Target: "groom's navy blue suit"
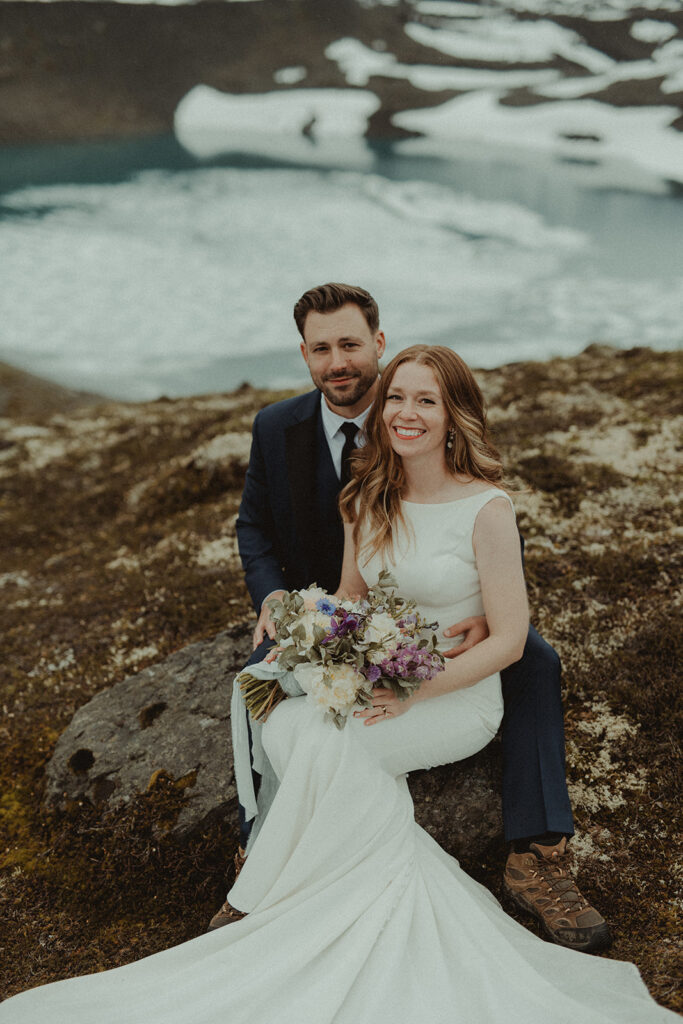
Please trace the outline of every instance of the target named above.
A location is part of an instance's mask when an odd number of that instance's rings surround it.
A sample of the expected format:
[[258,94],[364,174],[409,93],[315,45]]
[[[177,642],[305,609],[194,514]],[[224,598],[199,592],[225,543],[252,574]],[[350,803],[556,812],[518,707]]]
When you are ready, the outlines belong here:
[[[320,391],[316,390],[272,405],[259,412],[254,421],[251,454],[237,522],[238,545],[249,591],[258,615],[264,600],[272,591],[298,589],[314,583],[334,592],[340,581],[343,547],[343,529],[336,502],[340,487],[322,424]],[[560,662],[556,653],[531,626],[522,659],[502,672],[504,704],[503,735],[503,811],[505,835],[508,840],[552,832],[573,833],[572,814],[565,780],[563,716],[560,693]],[[266,639],[250,659],[249,664],[262,660],[271,641]]]

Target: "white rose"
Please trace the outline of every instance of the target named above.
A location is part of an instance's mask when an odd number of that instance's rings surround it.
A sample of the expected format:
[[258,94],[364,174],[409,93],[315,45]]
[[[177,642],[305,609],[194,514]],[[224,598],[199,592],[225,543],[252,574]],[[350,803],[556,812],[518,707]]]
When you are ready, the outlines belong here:
[[307,696],[307,700],[322,711],[332,710],[346,714],[356,702],[357,692],[366,681],[353,667],[345,664],[323,667],[319,665],[298,665],[293,671],[297,680]]
[[393,618],[389,614],[376,612],[371,617],[366,628],[364,636],[365,641],[371,643],[379,643],[388,641],[399,640],[401,633]]
[[319,625],[326,633],[330,627],[330,621],[328,616],[321,612],[314,610],[310,610],[304,612],[299,619],[297,625],[303,625],[305,632],[305,640],[304,642],[307,647],[311,647],[314,643],[314,627]]
[[317,602],[330,596],[322,588],[316,587],[312,587],[298,592],[304,602],[304,607],[307,611],[311,611],[315,610]]
[[350,704],[355,702],[357,692],[366,680],[356,670],[353,666],[345,664],[328,667],[328,675],[331,685],[331,690],[335,703]]
[[297,681],[306,694],[311,693],[313,691],[324,687],[323,680],[325,673],[321,665],[314,665],[310,664],[301,664],[294,667],[293,673]]

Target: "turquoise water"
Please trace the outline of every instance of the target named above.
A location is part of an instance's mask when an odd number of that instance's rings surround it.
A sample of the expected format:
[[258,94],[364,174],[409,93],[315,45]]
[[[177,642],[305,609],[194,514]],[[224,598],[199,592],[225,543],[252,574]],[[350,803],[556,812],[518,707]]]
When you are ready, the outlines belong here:
[[374,146],[341,168],[316,158],[308,167],[301,157],[271,161],[243,152],[201,164],[169,138],[154,141],[8,148],[0,150],[0,256],[3,284],[0,294],[0,358],[66,384],[132,399],[230,389],[244,380],[268,386],[304,383],[306,376],[291,315],[292,304],[306,288],[325,280],[347,280],[367,286],[379,301],[390,353],[417,340],[450,344],[474,365],[493,366],[514,360],[575,353],[592,341],[669,348],[680,347],[683,304],[680,239],[683,235],[683,201],[675,194],[604,186],[591,170],[544,157],[475,149],[426,156],[408,155],[397,145]]

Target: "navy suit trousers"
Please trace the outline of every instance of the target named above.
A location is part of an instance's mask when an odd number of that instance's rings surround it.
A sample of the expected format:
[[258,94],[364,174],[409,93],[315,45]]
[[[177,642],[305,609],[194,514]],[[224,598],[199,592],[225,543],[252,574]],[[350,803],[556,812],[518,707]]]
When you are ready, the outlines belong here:
[[502,724],[503,770],[502,794],[504,830],[506,841],[540,835],[548,831],[573,835],[573,818],[566,784],[563,710],[561,696],[561,666],[559,657],[552,647],[542,639],[534,628],[530,627],[522,659],[505,669],[501,674],[504,703],[504,715]]

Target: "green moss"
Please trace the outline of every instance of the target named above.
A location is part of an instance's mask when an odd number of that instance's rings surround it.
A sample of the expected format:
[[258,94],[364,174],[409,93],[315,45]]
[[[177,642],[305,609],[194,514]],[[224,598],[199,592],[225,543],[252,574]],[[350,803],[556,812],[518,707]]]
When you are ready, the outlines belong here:
[[[3,666],[4,735],[0,750],[0,867],[4,903],[0,923],[0,948],[13,950],[0,966],[0,986],[7,994],[57,977],[116,966],[201,933],[228,888],[227,866],[236,842],[236,812],[188,841],[170,835],[194,779],[157,776],[147,792],[116,813],[78,803],[59,816],[41,812],[42,772],[58,736],[80,704],[146,661],[127,662],[131,650],[150,647],[154,660],[230,625],[250,625],[253,615],[240,570],[234,565],[198,566],[193,554],[202,543],[230,535],[239,502],[240,480],[163,477],[164,466],[181,464],[195,448],[227,430],[248,431],[257,409],[280,396],[246,388],[224,412],[189,398],[130,407],[110,406],[101,411],[107,446],[84,432],[78,448],[35,473],[27,468],[19,446],[0,498],[2,573],[25,573],[29,586],[6,582],[1,609],[0,662]],[[498,438],[506,464],[551,500],[531,503],[519,522],[527,536],[556,544],[558,551],[538,543],[527,548],[527,578],[537,623],[563,656],[568,735],[584,752],[575,778],[588,778],[601,747],[577,727],[598,699],[638,724],[609,780],[617,786],[620,766],[647,772],[647,790],[616,811],[578,812],[578,826],[608,858],[590,858],[581,865],[581,886],[611,921],[618,939],[612,955],[635,960],[660,1002],[681,1008],[673,983],[674,909],[675,824],[680,805],[676,663],[681,663],[680,634],[674,634],[676,554],[669,535],[676,488],[669,477],[626,479],[615,468],[582,462],[547,441],[548,432],[586,426],[629,424],[640,444],[657,437],[673,400],[673,384],[681,359],[669,353],[622,353],[600,348],[574,358],[492,370],[508,415]],[[575,514],[586,494],[603,496],[596,550],[566,517]],[[464,859],[466,868],[498,893],[505,851],[493,844],[484,860]],[[160,498],[146,513],[132,513],[125,497],[136,484],[161,479]],[[454,839],[447,820],[431,819],[436,838],[448,846]],[[73,415],[54,431],[70,438]],[[129,568],[114,567],[121,556],[133,561]],[[663,400],[659,406],[654,381],[661,380]],[[545,454],[526,457],[528,447]]]
[[673,550],[667,551],[668,545],[660,546],[656,552],[647,550],[637,542],[631,547],[611,548],[598,555],[586,554],[582,561],[583,574],[591,577],[590,582],[586,584],[586,593],[605,604],[629,598],[637,600],[659,583],[665,571],[673,566],[667,554],[674,556]]
[[634,717],[650,735],[658,737],[658,744],[670,760],[681,762],[681,753],[678,742],[683,734],[683,706],[680,685],[680,667],[683,662],[683,637],[680,622],[673,617],[669,620],[662,620],[639,629],[626,641],[619,654],[619,677],[611,689],[619,701],[630,709]]
[[623,476],[611,467],[603,464],[579,462],[570,458],[554,454],[540,454],[519,459],[516,470],[521,477],[533,487],[555,496],[564,512],[570,516],[578,510],[581,501],[589,492],[600,491],[623,484]]

